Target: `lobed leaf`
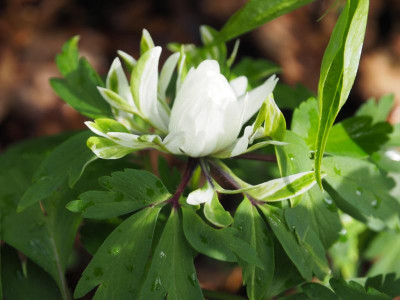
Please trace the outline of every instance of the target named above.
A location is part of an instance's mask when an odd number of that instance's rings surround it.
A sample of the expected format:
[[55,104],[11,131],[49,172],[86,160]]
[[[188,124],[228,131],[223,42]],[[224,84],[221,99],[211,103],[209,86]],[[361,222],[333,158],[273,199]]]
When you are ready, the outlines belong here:
[[393,181],[385,175],[373,164],[367,161],[357,159],[348,157],[329,157],[324,159],[324,169],[327,174],[326,179],[326,188],[340,209],[357,219],[367,224],[376,230],[380,230],[386,227],[395,228],[399,223],[400,205],[396,199],[391,196],[388,192],[393,185]]
[[103,98],[100,94],[97,89],[98,86],[104,86],[104,85],[100,77],[84,58],[80,58],[77,68],[71,71],[65,75],[65,78],[51,78],[50,83],[56,94],[80,113],[90,118],[112,117],[111,109],[107,102]]
[[97,158],[85,145],[86,141],[91,134],[88,130],[83,132],[79,133],[68,139],[57,147],[52,152],[41,164],[33,177],[33,183],[24,193],[18,206],[18,211],[22,211],[31,205],[45,199],[50,196],[63,184],[68,181],[68,185],[72,188],[77,182],[87,166]]
[[74,212],[81,212],[83,217],[88,218],[102,219],[109,218],[129,213],[150,205],[156,204],[166,200],[171,196],[160,180],[151,173],[144,171],[132,169],[125,169],[124,171],[114,172],[110,176],[100,177],[99,183],[109,191],[87,191],[79,196],[80,200],[71,201],[67,204],[67,208]]

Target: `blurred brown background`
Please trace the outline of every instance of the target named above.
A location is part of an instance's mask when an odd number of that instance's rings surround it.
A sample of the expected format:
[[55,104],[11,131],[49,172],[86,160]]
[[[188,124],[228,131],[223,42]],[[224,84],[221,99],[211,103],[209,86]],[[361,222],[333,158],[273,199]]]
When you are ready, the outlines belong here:
[[[81,51],[100,74],[106,74],[112,60],[116,55],[116,50],[121,49],[137,57],[142,27],[149,30],[156,44],[164,46],[169,42],[199,43],[198,27],[202,24],[208,24],[219,29],[234,11],[241,7],[246,0],[122,0],[118,1],[96,0],[0,0],[0,152],[8,145],[25,138],[50,134],[83,127],[83,117],[58,99],[47,82],[50,77],[59,76],[54,63],[54,58],[68,38],[77,34],[81,35],[80,45]],[[282,81],[291,84],[299,82],[316,91],[322,56],[338,13],[337,7],[318,23],[317,20],[335,0],[317,0],[312,4],[277,19],[241,38],[240,56],[247,55],[266,58],[275,61],[284,68],[280,77]],[[355,87],[344,109],[353,110],[369,97],[379,97],[386,93],[395,92],[397,103],[400,103],[400,0],[370,0],[371,4],[365,46]],[[400,121],[400,108],[392,111],[391,122]],[[164,49],[163,60],[169,52]]]

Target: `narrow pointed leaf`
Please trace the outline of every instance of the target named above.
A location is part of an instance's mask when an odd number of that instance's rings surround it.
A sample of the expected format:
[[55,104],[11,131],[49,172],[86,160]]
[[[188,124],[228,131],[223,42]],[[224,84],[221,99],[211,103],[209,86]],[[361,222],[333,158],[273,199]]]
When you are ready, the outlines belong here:
[[265,222],[259,213],[256,207],[252,205],[249,200],[245,198],[239,206],[235,214],[233,226],[239,230],[238,237],[239,237],[251,245],[253,249],[255,249],[263,265],[263,270],[240,259],[238,261],[243,270],[243,282],[246,286],[247,294],[250,300],[261,300],[266,299],[267,293],[269,292],[273,277],[275,268],[274,259],[274,250],[271,233],[269,231]]
[[236,229],[231,227],[217,230],[206,224],[192,209],[188,208],[182,207],[183,215],[183,227],[186,238],[193,248],[203,254],[216,259],[224,261],[237,262],[237,257],[251,264],[256,265],[262,269],[263,267],[261,260],[257,256],[256,251],[247,243],[241,239],[236,237],[237,231]]
[[304,279],[311,280],[314,273],[318,278],[323,279],[329,270],[325,256],[321,257],[314,254],[312,247],[312,245],[304,243],[288,226],[285,221],[283,210],[273,206],[265,205],[259,207],[270,225],[272,230],[287,254],[300,272]]
[[121,299],[119,300],[138,299],[133,296],[138,292],[140,284],[140,280],[144,273],[147,260],[148,260],[150,253],[154,230],[161,207],[151,207],[143,210],[129,217],[110,234],[101,246],[83,273],[74,293],[74,298],[80,298],[97,286],[99,286],[93,299],[97,300],[104,299]]
[[215,42],[220,42],[227,41],[251,30],[271,20],[298,8],[313,1],[311,0],[271,0],[267,1],[261,0],[250,0],[228,20],[216,38]]
[[196,272],[193,261],[194,254],[183,233],[181,215],[177,210],[173,209],[166,223],[154,252],[148,271],[138,294],[134,299],[143,300],[161,300],[165,299],[174,300],[184,300],[189,299],[200,300],[204,298],[198,281]]
[[330,130],[339,111],[347,99],[354,81],[357,71],[363,43],[368,14],[369,0],[349,0],[347,3],[336,24],[323,58],[318,89],[319,109],[319,124],[316,145],[315,171],[318,184],[322,189],[321,166],[322,159]]

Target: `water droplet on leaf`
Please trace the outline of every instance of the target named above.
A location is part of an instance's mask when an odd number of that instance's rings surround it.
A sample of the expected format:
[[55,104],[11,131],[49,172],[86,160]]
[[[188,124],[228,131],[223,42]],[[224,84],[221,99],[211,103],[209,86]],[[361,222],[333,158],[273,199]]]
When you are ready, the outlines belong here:
[[197,276],[196,273],[192,273],[191,275],[188,275],[188,278],[190,282],[193,286],[197,286],[198,284]]
[[162,286],[162,283],[160,275],[159,277],[158,275],[155,279],[154,283],[153,281],[152,291],[160,290]]
[[337,166],[335,164],[334,169],[335,174],[341,176],[341,169]]

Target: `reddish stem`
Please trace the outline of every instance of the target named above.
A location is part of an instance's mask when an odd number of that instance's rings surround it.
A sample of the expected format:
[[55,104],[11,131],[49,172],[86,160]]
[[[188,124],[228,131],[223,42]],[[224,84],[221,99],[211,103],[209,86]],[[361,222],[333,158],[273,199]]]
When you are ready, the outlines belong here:
[[174,209],[178,208],[179,206],[179,199],[180,197],[183,193],[192,176],[195,169],[198,164],[198,160],[194,158],[189,157],[188,162],[186,166],[186,168],[180,183],[176,191],[172,197],[170,198],[168,202],[172,203]]
[[[211,161],[211,164],[212,170],[216,173],[228,183],[235,189],[240,189],[241,187],[235,180],[234,178],[233,178],[227,173],[218,166],[219,165],[213,164]],[[262,204],[264,203],[256,199],[250,195],[244,192],[243,193],[249,200],[253,206],[257,205],[258,204]]]

